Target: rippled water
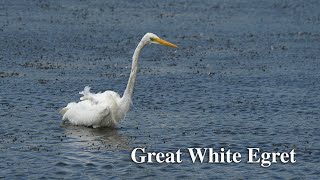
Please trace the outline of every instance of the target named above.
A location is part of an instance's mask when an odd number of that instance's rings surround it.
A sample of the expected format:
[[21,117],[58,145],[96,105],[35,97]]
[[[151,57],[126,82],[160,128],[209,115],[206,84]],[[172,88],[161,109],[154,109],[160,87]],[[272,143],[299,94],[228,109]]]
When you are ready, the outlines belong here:
[[[142,1],[134,3],[127,1],[98,1],[5,1],[0,3],[0,85],[0,178],[92,178],[96,179],[115,178],[222,178],[299,178],[316,179],[319,175],[320,140],[319,127],[320,83],[319,62],[319,1],[261,1],[254,3],[247,1],[208,1],[196,2]],[[122,94],[130,71],[130,58],[138,41],[148,30],[180,46],[177,50],[155,45],[146,47],[143,51],[133,100],[134,106],[116,129],[94,129],[63,124],[57,110],[69,102],[79,100],[78,92],[89,84],[94,92],[110,89]],[[186,154],[188,147],[212,147],[216,149],[222,147],[246,154],[246,147],[258,147],[266,151],[289,151],[294,148],[297,153],[296,164],[273,164],[268,168],[242,162],[238,164],[193,164],[188,156],[183,156],[183,164],[134,164],[130,157],[131,149],[143,146],[150,151],[175,151],[180,149]]]

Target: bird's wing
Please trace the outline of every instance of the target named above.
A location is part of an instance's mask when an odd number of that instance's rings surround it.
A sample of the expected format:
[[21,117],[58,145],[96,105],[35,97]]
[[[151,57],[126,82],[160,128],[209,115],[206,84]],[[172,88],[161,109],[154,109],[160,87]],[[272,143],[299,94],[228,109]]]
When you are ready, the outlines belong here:
[[83,91],[79,93],[83,95],[84,96],[80,98],[81,101],[77,103],[74,102],[70,103],[64,108],[59,112],[64,115],[63,116],[63,120],[64,120],[68,119],[72,124],[79,125],[84,125],[89,126],[94,125],[98,125],[100,124],[102,119],[107,116],[110,112],[109,108],[108,103],[101,101],[101,94],[92,94],[90,91],[90,87],[86,86]]
[[74,103],[70,103],[61,111],[65,111],[64,115],[63,116],[63,120],[64,120],[68,119],[72,124],[77,125],[86,125],[84,126],[98,125],[100,124],[102,119],[107,116],[110,112],[110,111],[107,104],[99,103],[93,103],[89,100],[84,100],[77,103],[73,102]]
[[111,112],[118,108],[118,102],[120,98],[119,94],[112,91],[105,91],[104,93],[100,93],[94,94],[90,92],[90,87],[85,87],[83,91],[79,93],[83,95],[80,99],[81,101],[77,103],[75,102],[70,103],[64,108],[60,110],[60,113],[63,114],[63,120],[69,120],[73,125],[97,126],[101,125],[103,119],[106,119],[107,116],[111,116],[107,119],[111,121],[111,124],[115,120]]

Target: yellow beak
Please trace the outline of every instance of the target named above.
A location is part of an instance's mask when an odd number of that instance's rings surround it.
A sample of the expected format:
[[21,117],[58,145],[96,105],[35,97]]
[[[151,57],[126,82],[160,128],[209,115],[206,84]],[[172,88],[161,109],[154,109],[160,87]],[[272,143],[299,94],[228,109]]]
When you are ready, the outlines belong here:
[[176,45],[164,40],[160,38],[155,38],[152,40],[162,45],[169,46],[170,47],[177,48],[177,46]]

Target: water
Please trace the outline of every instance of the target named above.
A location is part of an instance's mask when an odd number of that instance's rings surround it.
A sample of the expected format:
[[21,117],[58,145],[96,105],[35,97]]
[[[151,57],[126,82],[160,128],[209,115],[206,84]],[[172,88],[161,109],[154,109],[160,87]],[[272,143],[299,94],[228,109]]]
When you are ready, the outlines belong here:
[[[98,1],[5,1],[0,4],[0,59],[1,63],[0,72],[0,178],[91,178],[95,179],[116,178],[126,179],[131,178],[241,178],[299,178],[316,179],[320,173],[318,165],[320,152],[319,125],[320,86],[319,79],[319,1],[261,1],[253,3],[249,1],[206,1],[198,2],[142,1],[134,3],[127,1]],[[123,94],[130,70],[131,56],[136,45],[145,32],[152,32],[180,46],[176,51],[165,47],[153,45],[145,48],[142,53],[134,96],[134,106],[116,129],[93,129],[62,124],[58,110],[69,102],[78,100],[80,91],[89,84],[94,92],[110,89]],[[246,147],[258,147],[266,151],[289,151],[294,148],[297,153],[296,164],[273,164],[268,168],[263,168],[256,164],[238,163],[226,164],[192,163],[189,157],[184,155],[182,164],[134,164],[130,157],[131,149],[144,146],[149,151],[174,152],[181,148],[185,155],[188,147],[212,147],[216,149],[222,147],[246,154]]]

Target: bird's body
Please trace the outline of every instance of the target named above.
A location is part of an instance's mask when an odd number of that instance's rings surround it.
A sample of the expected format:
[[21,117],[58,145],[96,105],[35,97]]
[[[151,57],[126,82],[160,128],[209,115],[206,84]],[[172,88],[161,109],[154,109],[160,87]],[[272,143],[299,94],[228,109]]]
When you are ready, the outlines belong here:
[[141,40],[136,49],[133,55],[132,60],[132,67],[130,75],[126,89],[122,97],[115,92],[111,91],[107,91],[100,93],[94,94],[90,92],[90,87],[85,87],[83,91],[79,93],[84,96],[80,98],[81,102],[71,102],[59,112],[63,115],[63,120],[69,120],[70,124],[78,125],[91,126],[95,128],[100,127],[114,127],[118,122],[124,118],[130,107],[132,103],[132,99],[133,89],[136,77],[138,66],[138,59],[142,48],[146,45],[153,43],[165,45],[176,48],[175,45],[161,39],[157,36],[151,33],[147,33]]
[[114,127],[120,120],[124,118],[126,113],[129,109],[131,101],[129,104],[124,103],[119,94],[115,92],[111,91],[106,91],[102,93],[92,94],[88,85],[81,94],[83,94],[83,97],[81,97],[81,101],[77,103],[74,102],[70,103],[64,108],[61,111],[63,115],[63,120],[69,120],[71,124],[78,125],[91,126],[95,128],[98,127],[103,127],[107,126],[110,127]]

